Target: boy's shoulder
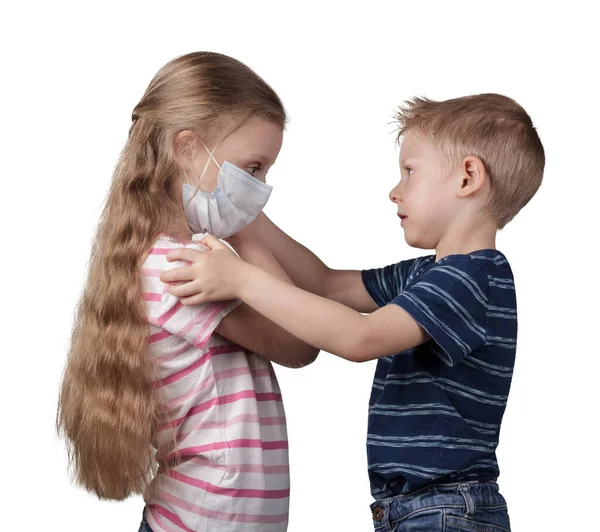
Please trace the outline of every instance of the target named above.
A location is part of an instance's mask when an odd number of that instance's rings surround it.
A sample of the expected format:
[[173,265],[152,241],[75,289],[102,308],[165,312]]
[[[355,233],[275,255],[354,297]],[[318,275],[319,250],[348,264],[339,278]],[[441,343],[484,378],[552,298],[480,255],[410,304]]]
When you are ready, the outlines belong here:
[[435,261],[435,257],[431,257],[428,262],[423,261],[428,267],[422,269],[419,273],[425,273],[439,270],[458,273],[461,272],[466,275],[471,275],[475,277],[483,276],[488,278],[493,276],[503,270],[512,277],[512,272],[508,261],[504,254],[498,250],[494,249],[483,249],[464,254],[452,254]]
[[430,269],[435,263],[435,255],[425,255],[413,258],[405,259],[401,261],[382,268],[379,268],[372,271],[378,271],[387,276],[394,276],[406,280]]
[[[507,309],[516,309],[515,288],[514,278],[509,262],[503,253],[495,249],[483,249],[464,254],[447,255],[417,274],[405,284],[405,290],[424,303],[433,302],[433,308],[442,300],[448,302],[449,306],[468,310],[470,313],[474,308],[478,312],[487,312],[498,306]],[[511,310],[511,319],[514,317]],[[485,329],[485,324],[481,324]]]
[[[403,308],[427,331],[438,348],[436,352],[447,365],[454,366],[466,357],[479,352],[484,346],[487,350],[506,349],[514,350],[514,327],[516,316],[516,304],[512,274],[507,259],[501,252],[494,249],[483,249],[464,254],[457,254],[444,256],[407,283],[405,289],[393,301]],[[501,337],[501,346],[496,345]]]
[[456,254],[448,255],[436,261],[436,255],[426,255],[404,260],[384,267],[363,271],[362,277],[363,283],[372,299],[381,307],[392,301],[402,293],[412,289],[452,293],[464,286],[471,292],[477,292],[484,299],[493,278],[512,279],[512,273],[505,256],[499,251],[492,249],[484,249],[465,254]]
[[498,286],[514,289],[514,278],[508,261],[503,253],[495,249],[483,249],[464,254],[455,254],[446,256],[435,262],[435,258],[425,267],[415,272],[405,283],[405,289],[428,286],[432,289],[441,290],[449,294],[463,294],[468,296],[468,292],[477,294],[486,302],[493,287]]

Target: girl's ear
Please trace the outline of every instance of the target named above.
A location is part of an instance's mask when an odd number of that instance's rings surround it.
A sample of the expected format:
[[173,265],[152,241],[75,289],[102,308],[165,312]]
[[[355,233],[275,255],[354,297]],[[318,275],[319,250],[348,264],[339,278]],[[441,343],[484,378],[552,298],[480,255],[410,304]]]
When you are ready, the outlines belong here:
[[457,193],[459,197],[466,197],[480,190],[483,186],[488,178],[484,165],[480,158],[473,156],[468,156],[463,159],[461,169],[461,180],[460,187]]
[[176,160],[181,166],[185,168],[189,167],[196,153],[198,139],[197,134],[190,130],[183,130],[176,134],[174,141],[174,149]]

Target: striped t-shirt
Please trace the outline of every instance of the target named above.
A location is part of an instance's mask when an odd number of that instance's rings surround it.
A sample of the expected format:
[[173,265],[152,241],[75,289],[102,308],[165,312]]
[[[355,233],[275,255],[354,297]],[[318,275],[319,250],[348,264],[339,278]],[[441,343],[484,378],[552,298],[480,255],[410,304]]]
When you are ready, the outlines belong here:
[[517,319],[515,291],[512,272],[504,255],[496,250],[487,249],[468,254],[447,256],[436,262],[434,256],[420,257],[383,268],[363,271],[363,281],[368,292],[378,305],[397,304],[408,312],[431,336],[431,340],[411,350],[378,360],[370,401],[367,445],[372,497],[379,499],[410,492],[433,483],[496,479],[499,474],[495,451],[498,444],[500,426],[510,387],[516,351]]
[[220,321],[238,305],[238,300],[184,307],[159,279],[161,272],[186,264],[179,261],[169,263],[166,258],[168,251],[183,246],[201,250],[207,249],[192,242],[182,243],[162,235],[155,243],[143,265],[143,289],[149,324],[148,353],[155,365],[164,421],[155,435],[159,471],[145,493],[146,518],[154,532],[243,531],[279,532],[287,530],[289,494],[288,445],[284,410],[280,391],[271,363],[214,333]]

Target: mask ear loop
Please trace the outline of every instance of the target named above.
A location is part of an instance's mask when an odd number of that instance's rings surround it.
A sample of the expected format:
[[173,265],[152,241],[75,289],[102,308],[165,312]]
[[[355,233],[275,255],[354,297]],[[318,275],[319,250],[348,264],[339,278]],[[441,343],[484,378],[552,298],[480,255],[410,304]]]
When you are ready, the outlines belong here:
[[[184,207],[185,212],[186,211],[190,204],[191,204],[199,189],[200,188],[196,188],[193,195],[191,196],[187,202]],[[186,184],[190,184],[189,176],[186,170],[182,168],[183,173],[184,173]]]
[[[214,147],[212,151],[207,147],[205,143],[201,139],[201,142],[208,154],[208,157],[200,179],[200,181],[194,193],[188,202],[185,208],[187,208],[196,195],[201,189],[201,185],[203,181],[205,174],[212,160],[221,171],[221,166],[217,160],[214,156],[214,152],[215,152],[219,144]],[[189,177],[186,171],[183,169],[185,176],[187,182],[189,183]]]
[[212,151],[208,149],[205,143],[201,140],[203,146],[207,152],[209,156],[207,160],[200,179],[199,188],[203,181],[206,172],[210,164],[211,160],[214,162],[217,167],[221,170],[221,166],[218,162],[214,156],[214,152],[217,150],[218,144],[214,147]]
[[203,182],[205,174],[212,160],[219,169],[219,173],[221,170],[221,166],[217,160],[214,156],[214,152],[215,152],[220,142],[214,147],[212,151],[208,148],[201,138],[201,142],[208,154],[208,157],[204,168],[197,188],[192,199],[197,194],[200,189],[201,191],[201,186]]

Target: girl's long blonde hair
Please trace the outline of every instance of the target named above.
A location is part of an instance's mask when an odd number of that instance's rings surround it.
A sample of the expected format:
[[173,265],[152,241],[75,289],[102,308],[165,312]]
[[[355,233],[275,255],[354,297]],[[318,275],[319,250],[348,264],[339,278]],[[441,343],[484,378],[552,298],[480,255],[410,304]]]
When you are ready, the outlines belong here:
[[57,431],[66,438],[70,461],[77,482],[101,498],[121,500],[134,493],[142,493],[155,471],[152,437],[158,423],[158,398],[153,386],[153,370],[147,356],[147,340],[149,329],[142,292],[140,268],[157,234],[186,223],[181,194],[181,170],[176,162],[174,140],[179,131],[194,130],[207,140],[224,130],[224,119],[239,126],[247,119],[258,116],[284,126],[286,118],[281,101],[272,89],[252,70],[233,58],[211,52],[197,52],[172,60],[157,73],[133,112],[129,137],[116,167],[111,187],[92,248],[87,280],[76,314],[69,353],[60,393],[57,418]]

